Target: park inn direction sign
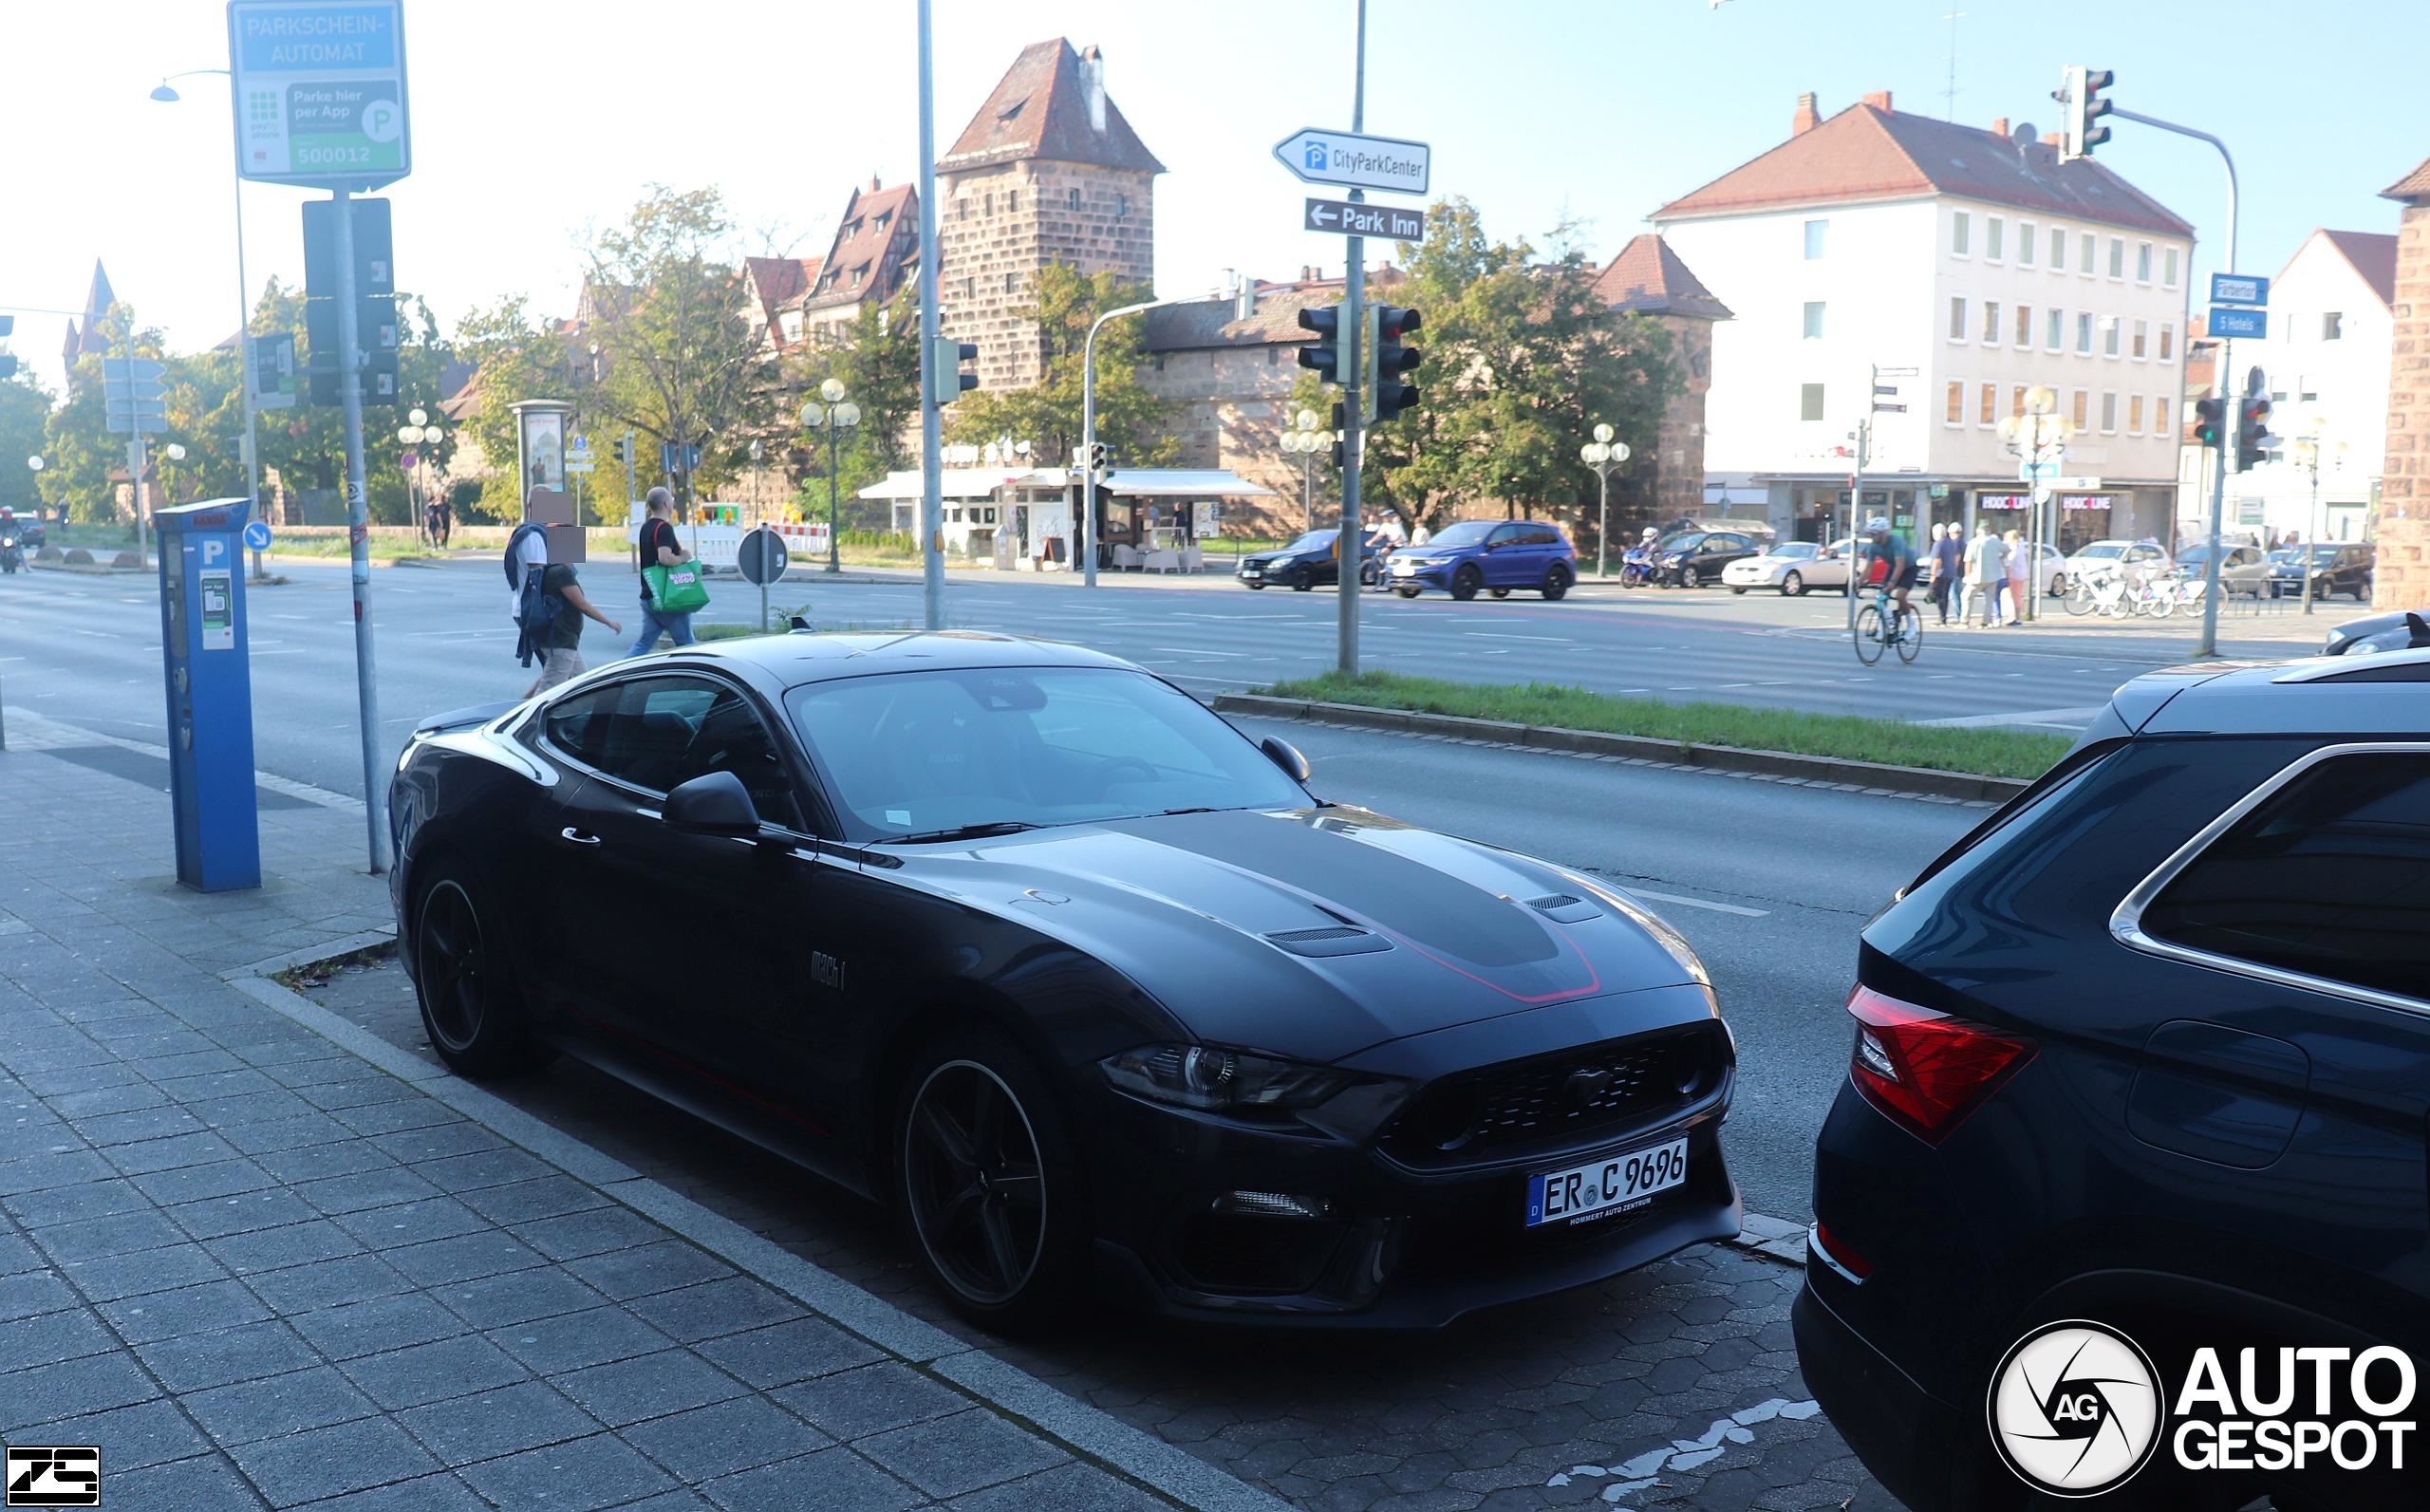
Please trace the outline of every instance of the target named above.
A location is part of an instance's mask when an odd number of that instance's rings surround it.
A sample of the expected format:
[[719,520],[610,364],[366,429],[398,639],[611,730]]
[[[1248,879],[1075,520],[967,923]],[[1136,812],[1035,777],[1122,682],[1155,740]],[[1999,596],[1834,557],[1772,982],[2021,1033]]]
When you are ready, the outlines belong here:
[[370,190],[404,177],[412,170],[401,0],[231,0],[228,10],[239,173],[246,179],[331,189]]

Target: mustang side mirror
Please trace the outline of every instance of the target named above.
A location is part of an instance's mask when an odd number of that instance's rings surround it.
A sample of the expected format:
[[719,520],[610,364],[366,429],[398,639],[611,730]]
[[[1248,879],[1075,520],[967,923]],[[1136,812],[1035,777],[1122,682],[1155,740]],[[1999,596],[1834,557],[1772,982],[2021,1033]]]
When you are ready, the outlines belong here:
[[1261,741],[1260,749],[1275,765],[1302,785],[1312,778],[1312,767],[1302,753],[1280,737],[1269,737]]
[[724,836],[757,837],[761,822],[743,781],[732,772],[713,772],[679,785],[668,793],[661,815],[668,828],[685,833]]

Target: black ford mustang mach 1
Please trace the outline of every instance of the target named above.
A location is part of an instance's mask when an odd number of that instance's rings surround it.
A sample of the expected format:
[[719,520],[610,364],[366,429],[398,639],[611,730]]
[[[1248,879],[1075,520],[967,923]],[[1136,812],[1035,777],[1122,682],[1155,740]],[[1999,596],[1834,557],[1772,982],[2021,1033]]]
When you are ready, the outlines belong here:
[[1625,893],[1540,862],[1311,797],[1305,759],[1279,739],[1258,746],[1186,694],[1124,661],[1073,647],[974,634],[791,635],[617,663],[533,701],[428,720],[402,753],[390,793],[399,930],[433,1047],[469,1077],[528,1070],[564,1050],[900,1210],[916,1252],[957,1310],[1000,1329],[1040,1324],[1089,1288],[1174,1315],[1273,1322],[1431,1327],[1477,1307],[1594,1281],[1739,1228],[1739,1202],[1718,1145],[1735,1058],[1705,971],[1679,936]]

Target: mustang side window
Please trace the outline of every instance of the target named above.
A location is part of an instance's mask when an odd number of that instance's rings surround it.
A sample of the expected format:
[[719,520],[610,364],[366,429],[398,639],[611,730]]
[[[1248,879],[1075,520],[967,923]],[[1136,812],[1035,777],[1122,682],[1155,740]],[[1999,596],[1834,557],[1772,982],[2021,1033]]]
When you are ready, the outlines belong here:
[[798,828],[799,819],[783,762],[764,725],[745,699],[725,684],[693,675],[640,678],[606,690],[621,695],[606,740],[592,738],[579,755],[605,775],[648,792],[664,793],[685,781],[714,771],[730,771],[742,779],[761,817],[771,823]]
[[2154,939],[2203,952],[2387,993],[2430,999],[2430,935],[2421,925],[2430,907],[2430,750],[2357,753],[2327,758],[2293,779],[2207,847],[2144,908],[2140,924]]
[[565,700],[549,708],[545,720],[545,735],[550,743],[578,759],[595,765],[600,752],[605,749],[621,686],[607,686]]

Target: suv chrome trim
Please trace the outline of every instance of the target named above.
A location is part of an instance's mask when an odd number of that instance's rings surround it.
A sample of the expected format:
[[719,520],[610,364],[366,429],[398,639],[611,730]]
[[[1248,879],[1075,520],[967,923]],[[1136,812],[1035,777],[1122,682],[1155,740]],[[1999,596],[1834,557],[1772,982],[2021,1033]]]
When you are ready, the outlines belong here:
[[2306,754],[2269,777],[2199,831],[2136,886],[2115,908],[2108,924],[2113,938],[2128,947],[2149,955],[2225,972],[2273,984],[2430,1017],[2430,1001],[2184,946],[2154,937],[2141,929],[2141,916],[2155,899],[2200,854],[2250,812],[2315,766],[2342,756],[2381,754],[2430,756],[2430,741],[2361,741],[2324,746]]

